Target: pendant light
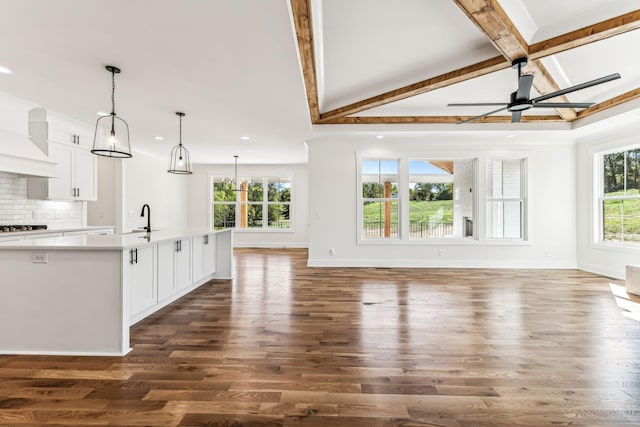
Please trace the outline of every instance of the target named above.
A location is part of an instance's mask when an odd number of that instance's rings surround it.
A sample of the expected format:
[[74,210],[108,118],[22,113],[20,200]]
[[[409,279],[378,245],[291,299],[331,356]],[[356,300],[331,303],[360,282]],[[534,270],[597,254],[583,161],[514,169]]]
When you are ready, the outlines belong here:
[[193,174],[191,167],[190,156],[188,151],[182,144],[182,118],[186,114],[181,112],[176,112],[180,119],[179,144],[172,149],[169,168],[168,172],[176,174]]
[[242,187],[241,185],[239,189],[238,186],[238,163],[237,165],[239,155],[234,155],[235,168],[234,187],[234,191],[239,192],[246,191],[242,189]]
[[115,74],[122,72],[119,68],[112,66],[105,66],[106,70],[112,74],[112,92],[111,97],[112,105],[112,109],[109,115],[101,117],[97,120],[92,153],[97,155],[118,158],[128,158],[132,157],[131,151],[128,125],[126,121],[116,115],[115,110]]

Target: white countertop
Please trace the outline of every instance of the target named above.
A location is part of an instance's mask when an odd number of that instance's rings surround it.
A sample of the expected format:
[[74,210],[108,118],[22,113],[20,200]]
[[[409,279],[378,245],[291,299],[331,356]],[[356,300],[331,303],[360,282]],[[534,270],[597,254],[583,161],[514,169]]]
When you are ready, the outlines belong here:
[[0,237],[23,236],[35,235],[66,232],[81,231],[101,230],[114,229],[114,226],[79,226],[75,227],[53,228],[26,231],[0,232]]
[[121,250],[152,245],[160,242],[185,238],[201,235],[231,231],[230,229],[212,231],[208,229],[203,228],[199,229],[156,231],[149,233],[144,232],[118,235],[79,235],[56,237],[47,237],[35,239],[4,242],[0,242],[0,250],[114,250]]

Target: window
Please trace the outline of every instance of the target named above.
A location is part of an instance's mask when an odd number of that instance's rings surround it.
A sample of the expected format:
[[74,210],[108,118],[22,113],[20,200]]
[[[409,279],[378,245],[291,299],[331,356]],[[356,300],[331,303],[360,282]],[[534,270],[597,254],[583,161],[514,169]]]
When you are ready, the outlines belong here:
[[490,160],[487,165],[486,173],[487,179],[487,211],[486,216],[487,238],[495,238],[518,239],[523,238],[523,224],[524,204],[522,179],[524,160],[519,159],[513,160]]
[[473,237],[473,222],[474,200],[472,192],[476,163],[475,159],[443,160],[412,158],[400,159],[359,159],[359,240],[414,241],[437,239]]
[[268,177],[238,178],[237,187],[232,178],[226,177],[212,177],[212,229],[230,228],[260,230],[292,230],[291,217],[291,177]]
[[602,241],[612,243],[636,245],[640,244],[640,196],[639,192],[640,172],[640,148],[605,154],[601,156],[602,184],[602,190],[599,198],[601,209]]
[[398,160],[363,160],[361,166],[361,181],[362,219],[361,235],[362,239],[387,239],[399,237],[398,222],[398,178],[399,164]]
[[461,237],[472,236],[473,199],[472,195],[473,179],[473,160],[423,160],[409,159],[409,239],[419,239]]

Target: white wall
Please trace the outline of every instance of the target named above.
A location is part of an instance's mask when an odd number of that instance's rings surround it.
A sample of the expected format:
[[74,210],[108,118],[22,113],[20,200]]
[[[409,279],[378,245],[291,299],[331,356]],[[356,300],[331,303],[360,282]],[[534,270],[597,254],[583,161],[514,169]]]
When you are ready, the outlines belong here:
[[[140,216],[142,207],[146,202],[151,208],[151,228],[164,230],[188,227],[188,195],[191,176],[171,174],[167,173],[168,159],[158,157],[134,150],[132,158],[124,159],[101,158],[99,169],[99,202],[88,209],[88,225],[103,225],[115,216],[116,233],[126,232],[145,226],[147,219]],[[105,166],[103,162],[111,162]],[[112,184],[116,188],[110,188]]]
[[[445,267],[481,267],[576,268],[576,263],[575,144],[545,139],[539,145],[519,146],[512,142],[490,146],[485,142],[471,140],[471,136],[465,136],[454,143],[439,143],[427,138],[420,140],[386,140],[382,143],[366,140],[331,137],[309,141],[309,191],[310,197],[309,266]],[[376,156],[394,156],[402,154],[425,158],[478,158],[480,163],[491,157],[528,157],[529,181],[529,242],[493,243],[460,239],[433,243],[411,242],[389,244],[369,242],[357,244],[357,223],[356,154]],[[475,191],[485,192],[484,175],[480,174]],[[481,230],[483,223],[476,218],[473,226]]]
[[625,279],[625,265],[630,264],[640,264],[640,249],[617,247],[613,245],[605,245],[597,243],[599,222],[595,208],[597,201],[595,178],[594,174],[597,170],[594,160],[595,153],[603,151],[622,149],[640,143],[637,137],[640,127],[636,125],[597,134],[584,138],[579,141],[577,153],[577,226],[580,231],[577,236],[578,268],[618,279]]
[[[307,165],[301,164],[261,165],[254,165],[238,164],[239,175],[246,177],[277,176],[289,176],[293,177],[292,188],[292,205],[293,231],[274,231],[264,232],[253,230],[235,230],[233,239],[235,247],[307,247],[308,233],[308,178]],[[234,177],[234,165],[194,165],[192,178],[189,189],[189,223],[195,227],[209,227],[210,210],[209,185],[211,175]]]

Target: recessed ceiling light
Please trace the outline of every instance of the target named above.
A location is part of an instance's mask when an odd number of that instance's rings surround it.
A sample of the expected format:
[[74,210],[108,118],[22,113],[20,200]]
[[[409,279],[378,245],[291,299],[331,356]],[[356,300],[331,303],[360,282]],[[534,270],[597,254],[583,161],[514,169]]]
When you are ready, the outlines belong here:
[[241,136],[240,139],[243,140],[250,140],[250,137],[248,136]]
[[377,134],[376,139],[382,139],[385,137],[382,135],[378,135]]
[[97,112],[97,115],[102,116],[108,116],[111,114],[109,113],[101,112]]
[[154,139],[160,141],[165,139],[161,136],[155,136]]
[[517,136],[514,134],[509,134],[508,133],[507,138],[514,138]]
[[7,68],[0,66],[0,73],[9,74],[13,73]]

